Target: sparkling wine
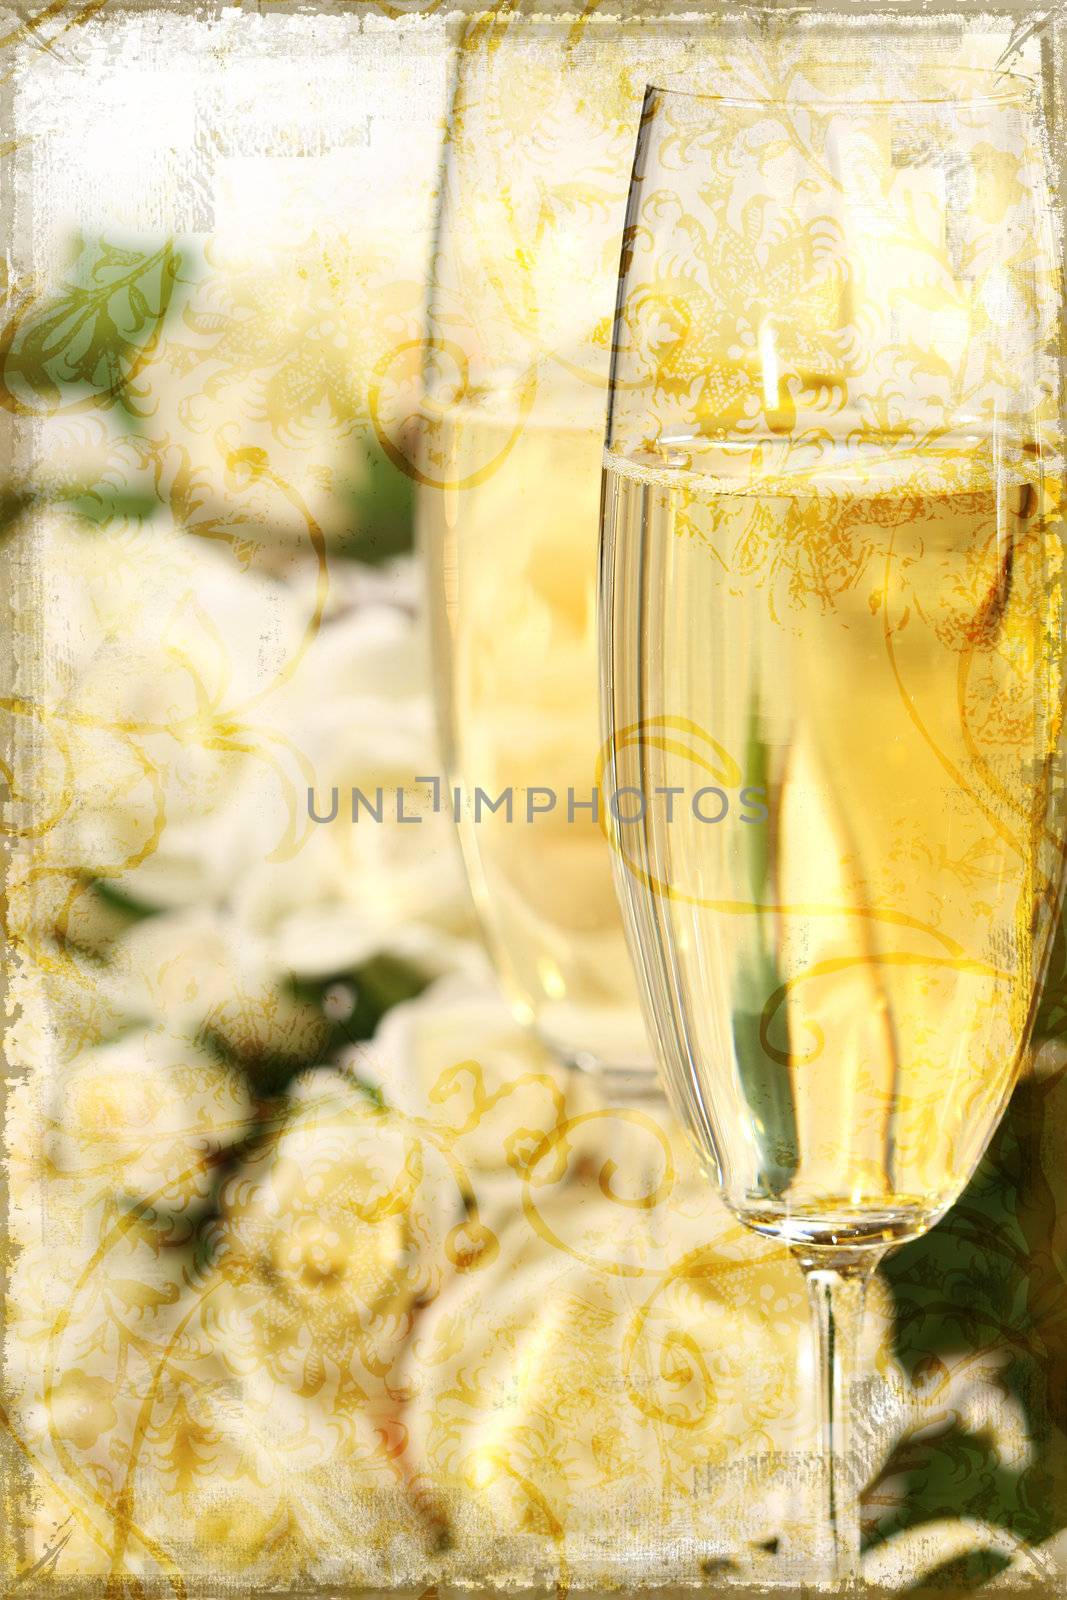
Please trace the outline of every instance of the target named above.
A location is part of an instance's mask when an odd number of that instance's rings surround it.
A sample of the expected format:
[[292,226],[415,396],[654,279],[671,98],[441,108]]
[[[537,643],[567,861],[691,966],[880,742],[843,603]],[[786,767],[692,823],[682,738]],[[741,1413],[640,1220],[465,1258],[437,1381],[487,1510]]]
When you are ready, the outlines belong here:
[[984,1148],[1017,1073],[1053,898],[1048,774],[1058,734],[1060,679],[1054,486],[1036,451],[967,435],[911,451],[899,440],[803,445],[772,440],[729,447],[687,440],[605,457],[605,548],[609,555],[605,716],[614,730],[613,780],[636,820],[612,827],[621,891],[629,897],[648,1008],[665,1050],[670,1092],[735,1210],[750,1224],[793,1240],[831,1242],[902,1238],[929,1227],[960,1192]]
[[603,404],[587,405],[588,418],[524,416],[486,402],[436,413],[426,447],[436,484],[419,495],[420,538],[428,563],[437,695],[451,783],[461,786],[460,835],[480,916],[497,966],[517,1010],[565,1057],[649,1074],[644,1031],[612,877],[610,852],[591,802],[599,747],[595,599]]

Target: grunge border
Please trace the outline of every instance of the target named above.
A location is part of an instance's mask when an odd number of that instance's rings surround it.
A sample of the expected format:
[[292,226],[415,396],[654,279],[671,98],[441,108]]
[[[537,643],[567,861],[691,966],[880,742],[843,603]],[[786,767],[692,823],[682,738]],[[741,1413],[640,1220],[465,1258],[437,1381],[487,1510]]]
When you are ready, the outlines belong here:
[[[511,29],[530,29],[571,41],[584,30],[634,22],[635,12],[651,27],[697,27],[714,20],[725,29],[759,27],[764,20],[817,30],[826,26],[854,30],[859,43],[872,20],[907,19],[920,28],[942,29],[986,18],[1009,24],[1017,47],[1036,36],[1041,40],[1053,156],[1060,172],[1060,197],[1067,189],[1067,0],[1043,6],[1020,0],[986,4],[971,0],[930,8],[919,0],[842,0],[834,7],[803,0],[745,7],[712,1],[682,8],[657,0],[641,0],[634,7],[589,0],[584,5],[502,4],[492,8],[447,5],[445,0],[369,0],[359,5],[311,0],[285,0],[280,4],[245,4],[246,15],[359,15],[361,30],[394,33],[398,50],[411,32],[444,27],[454,45],[468,32],[499,38]],[[61,51],[72,36],[97,37],[107,20],[118,16],[195,17],[208,21],[234,8],[176,0],[55,0],[0,7],[0,223],[9,294],[27,265],[22,252],[12,176],[17,164],[33,161],[33,150],[22,143],[16,121],[15,88],[28,61]],[[27,1593],[46,1583],[50,1592],[72,1597],[116,1593],[108,1583],[56,1577],[48,1551],[28,1567],[23,1536],[32,1495],[33,1473],[6,1406],[7,1316],[0,1323],[0,1574],[6,1594]],[[43,574],[34,568],[32,556],[7,550],[3,564],[0,645],[6,694],[22,684],[28,663],[19,657],[19,631],[11,624],[47,602]],[[0,1298],[6,1311],[7,1283],[12,1263],[6,1132],[0,1169]],[[9,722],[3,761],[9,771],[32,777],[35,750],[32,738]],[[0,422],[0,483],[17,484],[22,449],[9,415]],[[213,1582],[194,1579],[184,1585],[185,1600],[206,1600],[241,1587],[230,1577]],[[0,1120],[6,1130],[7,1101],[20,1082],[20,1061],[5,1051],[5,1073],[0,1089]],[[358,1590],[365,1600],[429,1600],[437,1589]],[[9,987],[19,956],[8,946],[0,975],[8,1034],[14,1019]],[[335,1583],[286,1589],[292,1600],[321,1600],[339,1593]],[[163,1581],[137,1579],[136,1591],[145,1596],[174,1594],[174,1586]],[[693,1589],[658,1588],[631,1592],[664,1600],[679,1600]],[[728,1582],[723,1588],[739,1598],[776,1592]],[[1036,1587],[1030,1580],[1019,1587],[1029,1593],[1059,1594],[1058,1584]],[[916,1597],[945,1594],[943,1587],[909,1591]],[[441,1592],[462,1600],[469,1591],[442,1585]],[[535,1585],[524,1593],[559,1595],[559,1586],[539,1590]],[[573,1600],[592,1600],[587,1591],[571,1590]]]

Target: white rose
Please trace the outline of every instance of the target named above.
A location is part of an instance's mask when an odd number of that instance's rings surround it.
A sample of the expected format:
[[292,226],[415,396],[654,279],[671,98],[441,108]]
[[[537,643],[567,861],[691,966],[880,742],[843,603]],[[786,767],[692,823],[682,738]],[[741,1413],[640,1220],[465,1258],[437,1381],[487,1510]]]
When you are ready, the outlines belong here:
[[[392,607],[376,606],[348,614],[325,626],[304,660],[285,699],[283,724],[288,740],[301,751],[303,786],[297,800],[302,826],[297,845],[283,854],[270,847],[283,833],[292,797],[279,797],[256,818],[262,862],[241,884],[235,903],[240,915],[269,941],[277,965],[306,976],[345,971],[384,949],[400,954],[432,973],[478,961],[471,942],[470,903],[451,816],[445,809],[433,812],[429,787],[414,780],[439,773],[432,710],[424,688],[427,676],[422,635],[411,619]],[[353,789],[362,795],[353,821]]]
[[97,975],[98,990],[120,1016],[160,1018],[169,1030],[213,1037],[229,1050],[246,1060],[253,1075],[258,1061],[289,1060],[302,1063],[316,1059],[330,1027],[320,1007],[298,997],[270,959],[266,946],[233,917],[204,906],[152,917],[135,924],[113,945],[107,966]]
[[[255,1461],[257,1481],[268,1491],[287,1490],[298,1472],[314,1506],[333,1486],[406,1496],[406,1468],[401,1458],[403,1394],[396,1381],[397,1365],[422,1305],[433,1300],[456,1255],[454,1237],[464,1218],[462,1196],[448,1164],[433,1140],[377,1107],[346,1078],[322,1069],[298,1081],[274,1140],[264,1142],[223,1187],[221,1216],[210,1231],[214,1259],[203,1291],[203,1326],[220,1364],[237,1380],[238,1392],[213,1424]],[[419,1523],[413,1500],[407,1499],[407,1521]]]
[[63,662],[43,696],[51,714],[40,725],[46,790],[36,800],[37,815],[49,818],[42,845],[53,867],[67,861],[71,874],[101,878],[134,899],[157,907],[216,899],[241,870],[245,819],[237,802],[238,785],[246,793],[278,765],[264,704],[285,677],[305,628],[283,586],[243,574],[211,545],[176,532],[164,517],[97,531],[51,517],[42,527],[43,559],[63,576],[59,605],[45,609],[46,651]]
[[217,1155],[246,1134],[250,1116],[249,1096],[241,1077],[189,1042],[159,1029],[141,1028],[85,1052],[57,1074],[55,1124],[51,1155],[57,1176],[82,1178],[163,1210],[181,1211],[206,1197],[214,1185]]
[[794,1350],[805,1329],[802,1291],[793,1263],[754,1244],[740,1262],[727,1237],[720,1257],[715,1243],[733,1228],[707,1189],[699,1218],[672,1212],[662,1240],[648,1244],[646,1267],[621,1272],[609,1245],[614,1230],[648,1228],[649,1211],[634,1214],[599,1193],[594,1179],[563,1192],[537,1210],[537,1226],[521,1213],[500,1233],[498,1256],[477,1280],[454,1283],[428,1311],[408,1356],[407,1381],[415,1396],[406,1416],[414,1467],[439,1489],[454,1543],[445,1563],[448,1579],[475,1578],[490,1529],[529,1530],[510,1539],[500,1563],[555,1570],[562,1558],[573,1582],[583,1585],[639,1583],[646,1574],[649,1540],[669,1526],[666,1581],[696,1580],[703,1560],[736,1556],[748,1543],[781,1535],[791,1512],[767,1451],[796,1448],[800,1407]]
[[[457,1159],[470,1171],[473,1191],[482,1193],[486,1175],[521,1173],[529,1157],[565,1123],[598,1105],[593,1083],[559,1065],[531,1031],[517,1023],[491,979],[456,975],[443,977],[416,1000],[393,1007],[383,1019],[372,1043],[355,1047],[344,1059],[350,1070],[379,1089],[385,1101],[407,1115],[428,1120],[447,1137]],[[568,1141],[568,1151],[581,1136],[577,1130]]]

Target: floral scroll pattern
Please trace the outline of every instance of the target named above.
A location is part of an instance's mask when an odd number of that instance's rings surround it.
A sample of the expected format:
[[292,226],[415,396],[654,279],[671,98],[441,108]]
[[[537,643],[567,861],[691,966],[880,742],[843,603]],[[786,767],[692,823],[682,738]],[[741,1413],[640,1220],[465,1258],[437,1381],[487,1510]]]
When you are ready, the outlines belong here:
[[[423,276],[389,226],[356,240],[321,210],[301,232],[273,240],[86,233],[63,274],[5,285],[0,400],[19,443],[19,471],[0,490],[2,530],[21,605],[18,671],[2,701],[11,752],[5,928],[14,956],[5,1137],[7,1289],[1,1401],[5,1586],[100,1581],[115,1595],[211,1586],[352,1588],[520,1578],[555,1585],[776,1579],[803,1555],[810,1476],[806,1368],[793,1360],[805,1311],[794,1267],[770,1245],[739,1235],[663,1108],[619,1106],[552,1060],[499,1001],[476,938],[450,820],[430,813],[418,775],[438,771],[418,573],[410,553],[410,375],[425,338]],[[1062,951],[1044,1002],[1046,1047],[954,1220],[892,1262],[867,1328],[873,1370],[863,1449],[872,1568],[898,1578],[931,1570],[922,1526],[968,1527],[963,1559],[1045,1572],[1013,1539],[1039,1546],[1065,1526],[1062,1395]],[[794,53],[689,36],[669,47],[658,34],[586,118],[581,171],[550,155],[506,222],[519,249],[593,219],[595,269],[610,279],[644,70],[672,58],[767,92],[802,65]],[[542,254],[537,277],[488,285],[484,329],[434,328],[475,371],[478,337],[514,334],[536,382],[553,361],[592,377],[606,367],[608,324],[541,320],[573,258]],[[571,79],[542,64],[522,103],[504,99],[484,159],[511,165],[530,148],[528,105],[539,102],[544,150],[598,36],[568,23]],[[401,791],[417,826],[311,822],[306,800],[352,789]],[[71,46],[107,8],[51,4],[25,20],[13,50]],[[498,17],[469,34],[486,95],[508,31]],[[444,8],[422,1],[370,7],[382,27],[413,18],[408,44]],[[826,286],[816,236],[782,275]],[[501,187],[488,183],[478,240],[498,238]],[[689,384],[666,339],[668,382]],[[777,559],[754,535],[752,566]]]

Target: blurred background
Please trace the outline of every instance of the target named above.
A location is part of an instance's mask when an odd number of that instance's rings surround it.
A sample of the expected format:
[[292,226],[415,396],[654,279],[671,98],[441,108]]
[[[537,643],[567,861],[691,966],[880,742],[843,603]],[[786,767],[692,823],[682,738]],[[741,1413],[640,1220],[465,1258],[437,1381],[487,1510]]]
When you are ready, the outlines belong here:
[[[466,62],[469,195],[478,196],[478,338],[511,340],[545,392],[543,328],[578,294],[609,312],[629,163],[648,64],[756,84],[826,44],[855,55],[854,22],[708,10],[681,20],[651,6],[627,19],[445,16],[435,4],[362,7],[343,13],[61,5],[11,17],[5,49],[3,447],[8,992],[3,1377],[4,1575],[195,1586],[219,1580],[353,1590],[481,1581],[548,1588],[790,1582],[805,1560],[812,1467],[803,1291],[793,1263],[728,1219],[661,1103],[625,1100],[554,1056],[506,1005],[478,935],[454,825],[416,779],[441,771],[422,567],[414,550],[416,420],[430,299],[450,314],[433,246],[458,60]],[[1063,1282],[1064,956],[1058,944],[1032,1064],[973,1184],[945,1224],[889,1261],[868,1317],[870,1380],[861,1445],[869,1576],[901,1586],[1055,1585],[1067,1504],[1067,1309]],[[1059,36],[1022,10],[921,23],[924,51],[1043,75],[1056,139]],[[351,788],[400,790],[417,825],[351,823]],[[609,333],[583,312],[569,330],[571,366],[599,373]]]

